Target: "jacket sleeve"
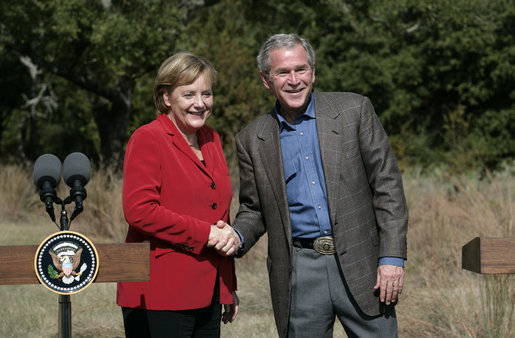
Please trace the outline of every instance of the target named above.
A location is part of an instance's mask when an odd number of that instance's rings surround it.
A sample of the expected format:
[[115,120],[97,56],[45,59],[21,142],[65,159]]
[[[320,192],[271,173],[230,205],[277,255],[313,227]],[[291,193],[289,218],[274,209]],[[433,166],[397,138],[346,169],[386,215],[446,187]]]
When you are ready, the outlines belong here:
[[179,214],[161,205],[160,195],[162,179],[162,162],[164,157],[163,146],[159,144],[160,138],[147,128],[139,128],[132,136],[127,147],[124,164],[123,195],[123,208],[126,219],[130,226],[146,237],[152,237],[173,245],[177,245],[187,250],[198,254],[206,244],[210,233],[210,223],[185,214]]
[[240,190],[239,197],[240,207],[234,221],[233,226],[242,236],[244,246],[242,251],[236,256],[240,257],[250,250],[250,249],[266,231],[266,227],[263,220],[261,210],[261,205],[258,193],[252,160],[250,154],[248,136],[246,133],[241,132],[235,137],[238,158],[239,162]]
[[379,120],[369,99],[363,96],[360,115],[359,136],[360,150],[373,196],[373,203],[378,229],[380,242],[379,251],[379,257],[400,257],[406,259],[407,251],[406,237],[408,222],[408,210],[404,194],[401,174],[387,135]]

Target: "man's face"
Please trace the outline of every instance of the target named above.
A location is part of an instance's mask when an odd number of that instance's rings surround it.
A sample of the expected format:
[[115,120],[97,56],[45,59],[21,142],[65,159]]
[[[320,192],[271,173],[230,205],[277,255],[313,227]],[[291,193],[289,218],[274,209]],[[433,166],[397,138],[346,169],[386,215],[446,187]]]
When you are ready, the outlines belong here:
[[310,67],[305,49],[300,44],[291,49],[278,48],[271,51],[270,56],[271,69],[268,79],[262,71],[261,76],[264,86],[273,93],[281,105],[281,113],[286,114],[292,117],[304,113],[310,98],[310,95],[315,78],[315,70]]

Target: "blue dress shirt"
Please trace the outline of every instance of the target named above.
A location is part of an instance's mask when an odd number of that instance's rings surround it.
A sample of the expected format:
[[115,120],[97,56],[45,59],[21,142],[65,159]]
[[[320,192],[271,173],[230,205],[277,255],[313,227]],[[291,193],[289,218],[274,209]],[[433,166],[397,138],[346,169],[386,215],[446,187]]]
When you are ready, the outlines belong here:
[[318,138],[313,97],[304,114],[297,116],[295,125],[288,123],[281,114],[276,114],[280,125],[280,138],[283,160],[283,165],[292,229],[292,238],[314,238],[322,236],[331,236],[332,232],[327,201],[327,194]]
[[[292,229],[292,238],[315,238],[321,236],[332,236],[332,231],[328,207],[325,180],[321,157],[315,115],[315,105],[313,93],[305,113],[296,117],[295,124],[289,124],[279,112],[281,107],[276,103],[275,112],[279,121],[281,146],[283,161],[283,165]],[[404,259],[397,257],[380,257],[378,265],[389,265],[404,266]]]

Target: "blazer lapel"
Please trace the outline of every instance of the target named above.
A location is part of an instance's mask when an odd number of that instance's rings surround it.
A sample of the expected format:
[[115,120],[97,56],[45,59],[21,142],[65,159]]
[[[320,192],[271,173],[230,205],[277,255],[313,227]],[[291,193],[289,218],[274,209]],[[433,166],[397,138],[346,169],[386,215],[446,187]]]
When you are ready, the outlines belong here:
[[[211,173],[208,172],[207,168],[203,165],[199,159],[190,148],[187,142],[177,129],[173,122],[170,120],[166,114],[161,114],[157,117],[163,127],[164,132],[171,136],[171,140],[175,147],[177,148],[195,163],[200,170],[210,177],[212,177]],[[208,146],[209,143],[204,141],[203,129],[198,131],[198,139],[200,147],[203,149]],[[205,157],[206,166],[208,163],[212,163],[212,159]],[[210,150],[203,152],[203,156],[209,156]]]
[[284,174],[281,148],[278,123],[276,119],[273,115],[273,111],[270,111],[263,120],[263,124],[260,129],[261,131],[257,136],[260,141],[259,150],[260,156],[266,173],[271,183],[271,188],[275,197],[275,202],[269,201],[265,201],[265,203],[276,203],[280,212],[287,235],[288,240],[291,241],[291,229],[289,211]]
[[[201,163],[197,156],[194,153],[193,155],[199,168],[207,174],[211,179],[214,172],[214,157],[215,147],[214,142],[212,138],[210,140],[209,135],[203,126],[198,132],[198,141],[201,148],[202,154],[204,158],[205,166]],[[193,152],[190,148],[190,152],[193,153]]]
[[331,221],[334,225],[336,214],[336,203],[338,196],[338,191],[337,191],[340,172],[340,166],[342,153],[341,151],[340,132],[341,128],[340,113],[325,98],[315,91],[315,113],[317,124],[317,129],[326,184],[327,194]]

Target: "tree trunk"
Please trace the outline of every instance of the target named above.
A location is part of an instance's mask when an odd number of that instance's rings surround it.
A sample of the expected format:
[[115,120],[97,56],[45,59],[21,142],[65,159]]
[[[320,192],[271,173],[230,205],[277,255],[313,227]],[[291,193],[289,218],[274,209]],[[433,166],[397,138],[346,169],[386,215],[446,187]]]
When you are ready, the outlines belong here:
[[123,169],[124,147],[127,137],[127,128],[130,115],[130,99],[128,104],[123,100],[109,101],[102,97],[96,96],[93,100],[93,113],[100,137],[100,149],[101,159],[104,164],[120,172]]

